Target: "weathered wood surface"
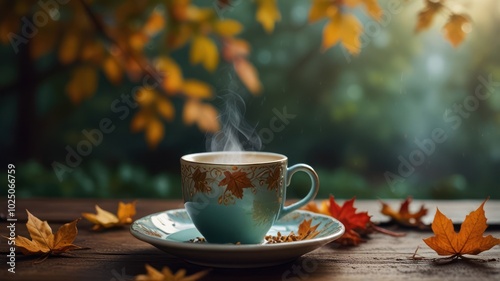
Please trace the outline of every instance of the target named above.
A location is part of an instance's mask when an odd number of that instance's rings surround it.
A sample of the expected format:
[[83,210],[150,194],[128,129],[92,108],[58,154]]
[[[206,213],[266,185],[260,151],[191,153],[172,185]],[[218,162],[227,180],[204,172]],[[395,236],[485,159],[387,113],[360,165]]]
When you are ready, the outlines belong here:
[[[253,269],[213,269],[203,280],[388,280],[500,280],[500,245],[477,256],[481,261],[472,260],[468,261],[460,260],[447,264],[441,264],[432,260],[439,257],[421,240],[432,235],[430,231],[418,231],[410,230],[406,236],[397,238],[379,234],[372,234],[371,239],[357,247],[344,248],[333,245],[328,245],[306,255],[293,262],[273,267]],[[185,268],[190,274],[207,268],[190,264],[169,255],[148,244],[134,238],[127,228],[101,232],[90,231],[91,224],[83,220],[78,223],[79,232],[75,244],[90,248],[55,257],[51,257],[39,264],[33,264],[36,259],[16,254],[16,274],[8,273],[6,262],[1,263],[0,280],[86,280],[124,281],[144,272],[144,264],[148,263],[157,268],[167,265],[173,269]],[[27,236],[25,208],[43,220],[48,220],[54,231],[63,223],[80,217],[81,212],[93,212],[95,203],[108,210],[115,210],[119,200],[85,199],[32,199],[17,201],[17,213],[16,234]],[[471,211],[479,206],[480,201],[429,201],[415,201],[416,206],[423,202],[431,210],[426,219],[427,223],[432,220],[436,205],[444,213],[458,223]],[[181,201],[148,200],[138,200],[136,218],[155,212],[182,207]],[[485,207],[490,226],[486,233],[500,238],[500,201],[489,200]],[[360,201],[355,204],[361,210],[368,210],[376,221],[385,221],[385,217],[379,216],[380,203],[376,201]],[[5,261],[8,250],[5,240],[1,240],[0,251],[3,261]],[[418,253],[423,259],[411,259],[416,247],[420,247]],[[0,234],[7,235],[6,222],[2,221]]]

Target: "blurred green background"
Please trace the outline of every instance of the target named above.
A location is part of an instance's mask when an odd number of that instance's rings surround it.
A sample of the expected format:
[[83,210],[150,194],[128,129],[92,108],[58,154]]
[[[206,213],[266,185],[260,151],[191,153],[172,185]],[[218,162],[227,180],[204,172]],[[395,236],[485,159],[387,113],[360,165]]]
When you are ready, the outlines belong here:
[[[472,29],[462,44],[455,48],[443,38],[442,27],[446,17],[437,17],[429,30],[416,34],[414,29],[422,3],[414,1],[404,2],[400,13],[391,15],[387,23],[362,38],[362,47],[359,56],[352,56],[339,45],[326,51],[321,51],[323,21],[309,25],[307,19],[311,1],[278,1],[281,17],[272,34],[267,33],[255,19],[255,5],[249,1],[236,1],[222,11],[224,17],[238,19],[245,28],[239,37],[248,41],[251,46],[249,60],[257,67],[264,91],[258,96],[250,94],[233,73],[231,65],[221,62],[214,73],[189,63],[189,44],[175,51],[164,50],[161,35],[153,38],[146,47],[145,56],[153,57],[159,54],[169,54],[181,67],[185,77],[196,78],[213,85],[217,97],[210,102],[221,110],[224,106],[223,93],[229,86],[241,96],[246,104],[245,119],[263,139],[263,150],[288,155],[290,164],[302,162],[312,165],[320,175],[321,187],[319,197],[324,198],[331,194],[343,198],[400,198],[405,197],[450,199],[491,197],[500,200],[500,65],[498,27],[500,23],[500,7],[496,1],[461,1],[472,19]],[[165,136],[155,149],[149,148],[143,133],[130,133],[131,116],[121,121],[110,108],[113,101],[131,90],[137,83],[126,78],[118,85],[110,84],[100,72],[98,89],[94,95],[77,105],[73,104],[64,91],[72,64],[58,68],[56,49],[34,61],[33,76],[23,76],[23,54],[16,54],[8,42],[0,45],[0,101],[2,174],[6,175],[8,163],[16,165],[16,190],[19,197],[46,197],[181,198],[179,160],[183,154],[206,151],[206,134],[195,126],[183,124],[181,117],[165,124]],[[117,129],[103,136],[103,142],[82,158],[81,164],[60,181],[51,166],[56,161],[64,164],[68,146],[75,148],[84,137],[82,130],[96,129],[103,118],[110,118]],[[465,105],[481,83],[478,77],[493,79],[491,95],[477,104]],[[431,139],[436,128],[441,128],[447,136],[445,142],[437,143],[431,153],[413,152],[421,150],[414,140]],[[308,189],[308,176],[297,175],[294,179],[289,196],[302,197]],[[412,175],[402,176],[398,170],[403,158],[411,163],[410,154],[417,163],[423,157],[422,163],[413,167]],[[270,123],[284,111],[292,116],[280,130],[274,130]],[[92,8],[105,14],[107,2],[112,6],[117,1],[102,1],[91,4]],[[372,21],[361,8],[353,11],[364,25]],[[178,117],[181,113],[182,100],[173,98]],[[28,84],[34,87],[34,96],[27,96],[23,89]],[[213,8],[212,2],[193,1],[201,5]],[[387,182],[388,172],[401,177]],[[462,105],[466,114],[461,116],[455,105]],[[151,7],[162,6],[162,1],[151,1]],[[388,1],[378,1],[385,8]]]

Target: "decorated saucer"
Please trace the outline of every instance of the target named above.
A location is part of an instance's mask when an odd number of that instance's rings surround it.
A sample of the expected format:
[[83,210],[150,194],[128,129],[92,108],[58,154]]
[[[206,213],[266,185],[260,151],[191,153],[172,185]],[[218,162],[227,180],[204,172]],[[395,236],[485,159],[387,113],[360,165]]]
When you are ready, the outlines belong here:
[[334,218],[302,210],[294,211],[275,222],[267,235],[277,235],[278,231],[284,236],[292,231],[297,234],[299,224],[305,220],[313,219],[311,225],[320,224],[316,230],[320,233],[312,239],[282,243],[267,244],[264,240],[262,244],[212,244],[198,240],[202,236],[194,226],[185,209],[177,209],[157,213],[149,215],[135,221],[130,228],[131,234],[138,239],[148,243],[170,254],[178,257],[190,263],[213,267],[240,268],[246,268],[270,266],[289,262],[330,242],[342,236],[345,229],[343,225]]

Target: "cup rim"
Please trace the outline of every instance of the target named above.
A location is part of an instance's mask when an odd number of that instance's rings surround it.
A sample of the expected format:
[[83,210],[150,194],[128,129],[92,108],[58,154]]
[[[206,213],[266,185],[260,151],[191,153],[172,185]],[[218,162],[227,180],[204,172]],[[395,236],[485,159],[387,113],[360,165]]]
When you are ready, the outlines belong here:
[[[193,153],[184,155],[180,158],[181,162],[185,162],[195,164],[209,165],[226,166],[247,166],[265,164],[280,163],[285,162],[288,160],[287,156],[278,153],[257,151],[219,151],[215,152],[207,152]],[[229,154],[228,153],[234,154],[257,155],[276,157],[279,159],[273,160],[269,160],[257,161],[249,163],[228,162],[218,163],[211,162],[207,161],[194,160],[193,158],[198,156],[219,155]]]

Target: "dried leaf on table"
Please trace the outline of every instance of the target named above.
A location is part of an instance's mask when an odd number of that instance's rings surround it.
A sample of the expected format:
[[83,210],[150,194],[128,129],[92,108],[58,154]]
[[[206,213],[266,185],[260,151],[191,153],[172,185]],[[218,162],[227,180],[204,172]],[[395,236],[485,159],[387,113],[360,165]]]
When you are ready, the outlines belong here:
[[119,202],[118,210],[116,215],[112,213],[102,209],[97,205],[95,206],[97,214],[87,213],[82,213],[82,216],[91,222],[95,224],[92,229],[95,230],[99,230],[105,228],[110,228],[123,226],[132,223],[132,218],[136,213],[136,207],[135,209],[136,201],[128,203]]
[[283,235],[279,232],[275,235],[268,235],[264,238],[268,244],[284,243],[289,242],[299,241],[312,239],[316,237],[320,233],[317,229],[319,225],[319,223],[311,227],[312,219],[306,220],[305,218],[298,227],[297,234],[292,231],[287,235]]
[[78,232],[76,225],[79,219],[72,221],[61,226],[55,234],[52,233],[52,230],[47,221],[42,221],[32,214],[27,209],[28,219],[26,225],[31,238],[31,240],[22,236],[18,235],[15,240],[16,247],[20,249],[23,254],[28,255],[43,255],[47,256],[51,254],[57,255],[76,249],[82,248],[73,244],[72,244],[76,237]]
[[192,275],[186,276],[186,269],[180,269],[174,274],[170,268],[166,266],[163,267],[161,271],[159,271],[147,264],[145,265],[147,274],[141,274],[136,276],[134,280],[139,281],[194,281],[199,280],[203,277],[208,274],[209,270],[200,271]]
[[422,205],[418,211],[413,213],[409,212],[409,206],[413,198],[409,197],[401,204],[399,211],[392,209],[389,205],[381,201],[382,207],[381,213],[385,215],[390,217],[393,221],[404,226],[416,227],[421,228],[425,228],[425,224],[422,222],[422,218],[427,214],[428,210]]
[[477,210],[473,211],[467,216],[462,224],[458,233],[455,232],[452,221],[437,209],[432,225],[432,229],[435,236],[430,237],[423,240],[427,245],[437,252],[438,255],[450,256],[448,258],[459,258],[465,255],[476,255],[482,252],[490,249],[496,245],[500,245],[500,239],[494,237],[490,235],[483,237],[484,232],[487,228],[485,213],[483,208],[487,198]]

